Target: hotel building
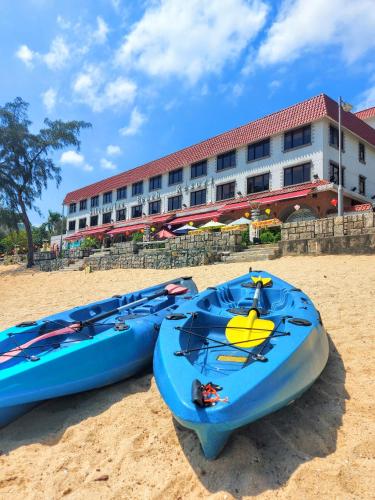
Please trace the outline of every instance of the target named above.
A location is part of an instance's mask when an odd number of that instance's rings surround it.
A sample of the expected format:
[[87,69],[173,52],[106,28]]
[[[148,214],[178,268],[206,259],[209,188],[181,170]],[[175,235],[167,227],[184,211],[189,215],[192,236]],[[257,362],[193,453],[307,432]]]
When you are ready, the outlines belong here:
[[[271,209],[271,216],[284,221],[325,217],[335,212],[338,178],[338,104],[324,93],[148,163],[68,193],[64,200],[67,216],[68,239],[73,240],[87,236],[124,235],[152,226],[160,227],[164,225],[175,227],[191,222],[199,224],[211,219],[232,220],[255,208]],[[375,107],[355,113],[342,111],[342,157],[345,211],[367,208],[375,201]]]

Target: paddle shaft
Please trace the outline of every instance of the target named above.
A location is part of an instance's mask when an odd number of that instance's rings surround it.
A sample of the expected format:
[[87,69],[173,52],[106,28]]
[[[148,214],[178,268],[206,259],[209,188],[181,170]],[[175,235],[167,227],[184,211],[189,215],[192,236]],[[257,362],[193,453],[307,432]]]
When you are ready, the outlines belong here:
[[253,309],[257,310],[258,308],[259,301],[261,289],[263,285],[262,282],[263,281],[258,281],[256,285],[256,287],[255,291],[252,305],[252,309]]

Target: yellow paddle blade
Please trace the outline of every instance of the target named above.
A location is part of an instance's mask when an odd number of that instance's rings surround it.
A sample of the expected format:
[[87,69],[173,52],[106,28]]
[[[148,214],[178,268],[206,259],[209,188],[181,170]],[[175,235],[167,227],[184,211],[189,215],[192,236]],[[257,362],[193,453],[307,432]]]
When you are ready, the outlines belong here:
[[261,319],[257,317],[257,312],[252,309],[247,317],[241,316],[234,316],[228,323],[225,332],[227,338],[229,342],[234,344],[239,343],[239,347],[249,348],[250,347],[254,347],[263,343],[272,332],[275,326],[272,320]]
[[252,281],[256,284],[260,281],[261,281],[263,286],[266,286],[272,281],[271,278],[263,277],[259,276],[259,277],[252,276]]

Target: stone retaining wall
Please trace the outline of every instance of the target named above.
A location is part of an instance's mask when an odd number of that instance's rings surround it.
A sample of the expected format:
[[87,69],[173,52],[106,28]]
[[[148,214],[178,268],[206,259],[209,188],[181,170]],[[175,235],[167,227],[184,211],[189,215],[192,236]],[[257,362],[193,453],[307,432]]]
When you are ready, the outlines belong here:
[[161,242],[157,244],[128,242],[115,244],[108,255],[93,255],[85,260],[85,265],[89,265],[92,270],[100,270],[118,268],[149,268],[162,269],[197,266],[219,262],[223,252],[234,252],[242,250],[242,231],[234,231],[233,232],[201,233],[183,236]]
[[281,230],[281,241],[279,244],[281,255],[310,254],[318,255],[321,254],[370,254],[375,253],[375,213],[371,212],[358,213],[360,214],[305,221],[283,224]]

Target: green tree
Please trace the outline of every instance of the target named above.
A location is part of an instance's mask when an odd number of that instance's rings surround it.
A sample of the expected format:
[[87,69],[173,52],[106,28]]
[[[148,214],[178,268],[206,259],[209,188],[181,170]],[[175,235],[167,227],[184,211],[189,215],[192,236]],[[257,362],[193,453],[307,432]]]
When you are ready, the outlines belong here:
[[5,208],[1,207],[0,208],[0,228],[5,232],[14,231],[18,232],[18,223],[22,221],[21,220],[20,214]]
[[46,228],[50,235],[58,235],[64,233],[64,221],[62,216],[60,213],[49,210],[48,213],[48,218],[46,224]]
[[82,121],[74,121],[64,122],[60,120],[52,121],[46,118],[44,122],[44,127],[37,133],[32,133],[29,129],[32,123],[28,118],[28,104],[19,97],[12,102],[6,103],[0,110],[0,194],[8,209],[20,213],[27,234],[28,252],[27,267],[33,266],[34,260],[32,229],[27,210],[34,210],[39,211],[35,203],[41,196],[43,190],[47,188],[48,181],[53,180],[59,185],[61,178],[61,169],[50,156],[52,152],[71,146],[79,149],[80,145],[79,135],[82,129],[88,128],[92,124]]

